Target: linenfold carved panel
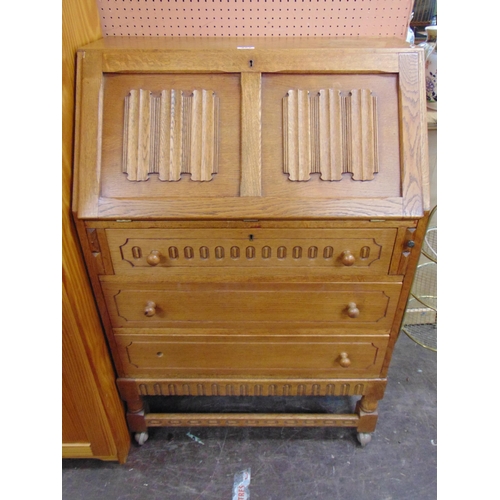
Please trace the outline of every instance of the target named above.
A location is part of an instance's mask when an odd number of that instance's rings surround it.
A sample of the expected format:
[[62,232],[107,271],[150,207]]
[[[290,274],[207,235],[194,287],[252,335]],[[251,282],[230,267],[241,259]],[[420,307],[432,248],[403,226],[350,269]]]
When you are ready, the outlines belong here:
[[210,181],[218,169],[218,98],[212,90],[195,90],[189,94],[180,90],[163,90],[158,96],[145,89],[133,89],[125,99],[123,146],[123,172],[127,174],[127,179],[131,181],[147,181],[150,173],[157,173],[161,181],[178,181],[183,173],[191,174],[191,181]]
[[308,181],[312,173],[320,173],[321,180],[334,181],[342,180],[342,173],[351,173],[353,180],[370,181],[378,171],[377,106],[376,98],[369,89],[355,89],[345,93],[335,89],[323,89],[317,92],[297,89],[289,91],[283,99],[283,146],[284,172],[288,174],[291,181]]

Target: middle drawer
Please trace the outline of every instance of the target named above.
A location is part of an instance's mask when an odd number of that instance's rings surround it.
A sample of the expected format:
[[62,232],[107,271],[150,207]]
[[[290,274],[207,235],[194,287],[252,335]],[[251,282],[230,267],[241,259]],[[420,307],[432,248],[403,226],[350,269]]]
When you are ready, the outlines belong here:
[[103,281],[103,289],[108,309],[113,326],[135,328],[175,326],[203,326],[226,325],[230,323],[301,323],[327,327],[353,328],[357,331],[367,330],[382,333],[389,332],[398,300],[401,283],[306,283],[242,284],[158,283],[117,283]]

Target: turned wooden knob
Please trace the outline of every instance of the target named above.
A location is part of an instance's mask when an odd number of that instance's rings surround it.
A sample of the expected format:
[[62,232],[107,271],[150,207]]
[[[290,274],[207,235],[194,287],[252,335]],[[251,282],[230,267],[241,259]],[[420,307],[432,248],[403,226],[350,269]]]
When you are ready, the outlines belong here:
[[148,264],[152,266],[155,266],[160,263],[161,258],[161,254],[160,252],[156,250],[152,250],[146,259]]
[[350,366],[351,365],[351,361],[348,356],[348,353],[344,352],[340,353],[340,359],[339,364],[344,368],[346,368]]
[[357,307],[356,303],[352,302],[351,301],[348,305],[347,313],[350,318],[356,318],[359,316],[360,312],[358,308]]
[[341,258],[342,263],[346,266],[351,266],[354,264],[355,260],[355,258],[353,254],[348,250],[347,250],[343,252]]
[[150,317],[154,316],[156,313],[156,306],[155,302],[151,301],[148,301],[144,310],[144,312],[145,316]]

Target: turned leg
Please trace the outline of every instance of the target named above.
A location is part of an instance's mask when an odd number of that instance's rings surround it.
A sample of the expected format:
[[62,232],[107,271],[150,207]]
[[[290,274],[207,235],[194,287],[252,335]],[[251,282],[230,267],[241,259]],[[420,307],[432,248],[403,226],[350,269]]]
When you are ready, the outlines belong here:
[[118,387],[121,398],[125,401],[127,408],[126,418],[128,425],[130,431],[135,433],[135,439],[139,445],[144,444],[148,438],[147,426],[145,418],[145,410],[144,403],[136,385],[133,381],[125,379],[118,379],[117,382]]
[[362,396],[362,397],[357,403],[356,410],[357,412],[361,411],[367,414],[377,413],[376,412],[378,405],[378,400],[372,397],[366,396]]
[[371,434],[375,429],[378,417],[377,408],[378,404],[378,400],[372,397],[364,396],[357,402],[355,411],[360,417],[359,423],[357,429],[358,432],[357,437],[362,447],[366,446],[371,440]]

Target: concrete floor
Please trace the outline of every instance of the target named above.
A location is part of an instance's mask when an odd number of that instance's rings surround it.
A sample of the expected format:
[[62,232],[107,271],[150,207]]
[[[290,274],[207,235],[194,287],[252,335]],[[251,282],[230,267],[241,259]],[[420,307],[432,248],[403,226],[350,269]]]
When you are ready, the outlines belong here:
[[[364,449],[359,446],[353,429],[315,428],[151,428],[149,441],[141,447],[133,444],[126,464],[88,460],[63,460],[62,479],[62,500],[232,500],[233,479],[236,473],[251,468],[250,493],[252,500],[306,500],[310,499],[387,500],[434,500],[437,496],[437,354],[417,345],[402,333],[394,351],[385,398],[379,403],[379,421],[371,442]],[[310,400],[312,407],[353,403],[324,398]],[[281,408],[284,402],[278,398],[274,403]]]

